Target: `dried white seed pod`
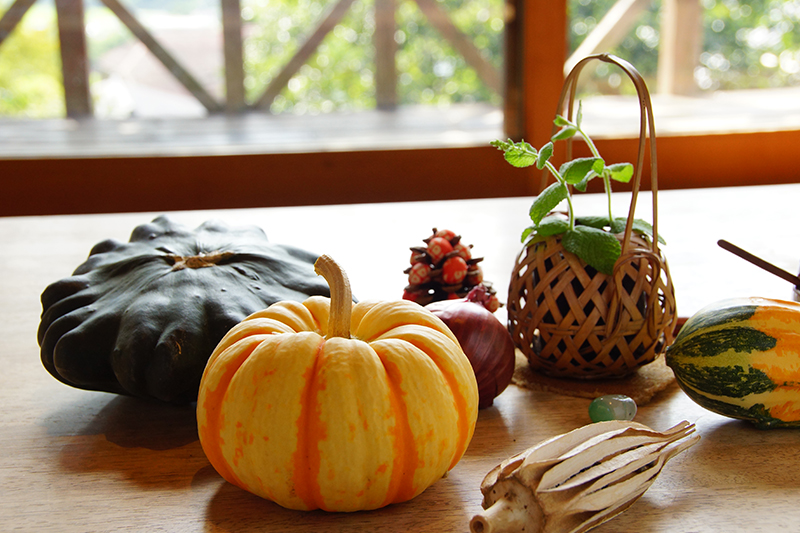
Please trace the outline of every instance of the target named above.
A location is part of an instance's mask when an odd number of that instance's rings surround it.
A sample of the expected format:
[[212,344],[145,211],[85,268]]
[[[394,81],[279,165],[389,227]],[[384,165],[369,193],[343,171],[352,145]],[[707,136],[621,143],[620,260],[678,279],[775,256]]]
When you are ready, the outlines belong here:
[[578,533],[588,531],[627,509],[650,487],[667,461],[699,441],[693,424],[684,421],[664,432],[655,431],[642,424],[626,421],[609,421],[590,424],[542,442],[504,461],[485,477],[481,486],[484,512],[474,516],[470,522],[470,533]]

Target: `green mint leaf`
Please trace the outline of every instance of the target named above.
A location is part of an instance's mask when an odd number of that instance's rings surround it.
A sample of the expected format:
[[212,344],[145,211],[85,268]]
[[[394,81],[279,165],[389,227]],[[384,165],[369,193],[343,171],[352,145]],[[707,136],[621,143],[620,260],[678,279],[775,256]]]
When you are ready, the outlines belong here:
[[602,230],[586,226],[576,226],[573,230],[566,232],[562,238],[562,244],[566,250],[576,255],[585,262],[600,272],[608,275],[612,275],[614,265],[621,253],[621,244],[613,235]]
[[593,165],[592,170],[598,175],[603,175],[603,173],[606,168],[605,163],[602,159],[603,158],[597,158],[596,162]]
[[560,203],[568,197],[568,190],[565,184],[557,181],[549,186],[536,197],[530,209],[530,218],[537,227],[544,217],[549,213]]
[[491,145],[496,147],[504,152],[504,157],[508,163],[517,168],[524,168],[536,164],[537,156],[537,151],[528,143],[524,141],[516,143],[512,141],[501,141],[498,140],[490,142]]
[[521,237],[521,242],[523,243],[536,231],[536,227],[534,226],[530,226],[524,230],[523,231]]
[[627,218],[618,217],[614,219],[611,223],[610,228],[610,233],[622,233],[625,231],[627,224]]
[[584,158],[579,158],[566,162],[560,167],[559,172],[567,184],[576,184],[580,182],[586,177],[588,173],[593,171],[593,168],[597,160],[603,161],[601,159],[592,157],[588,157]]
[[[648,222],[644,220],[635,218],[633,221],[632,229],[638,233],[648,235],[651,239],[653,236],[653,230],[652,225]],[[658,240],[660,244],[666,244],[666,242],[659,233]]]
[[[634,218],[632,226],[632,230],[640,234],[642,234],[652,239],[653,235],[653,229],[650,223],[642,219]],[[627,222],[626,218],[619,217],[614,219],[611,229],[611,233],[623,233],[626,228]],[[657,241],[662,244],[667,244],[660,234]]]
[[599,176],[592,170],[579,182],[573,185],[576,189],[584,193],[587,189],[589,181]]
[[602,229],[609,225],[609,221],[608,217],[596,216],[583,216],[581,217],[576,217],[575,220],[576,224],[588,226],[599,229]]
[[620,182],[626,183],[630,182],[633,176],[634,170],[633,165],[629,163],[616,163],[618,164],[613,164],[607,167],[611,172],[610,178],[614,180]]
[[506,161],[516,168],[523,168],[531,166],[535,164],[537,159],[536,155],[519,151],[509,151],[504,154]]
[[568,221],[556,215],[552,215],[544,218],[539,224],[536,229],[537,233],[542,236],[549,236],[558,235],[566,232],[569,227]]
[[532,246],[538,243],[546,241],[546,237],[541,236],[537,233],[532,233],[527,241],[523,242],[523,246],[528,247]]
[[549,142],[539,150],[538,157],[536,164],[538,169],[540,170],[544,168],[546,163],[550,158],[553,154],[553,142]]
[[575,124],[573,124],[567,119],[561,115],[557,115],[555,119],[554,120],[554,124],[559,127],[567,126],[571,126]]
[[574,136],[578,131],[576,127],[569,125],[567,125],[554,135],[551,138],[552,141],[566,140]]

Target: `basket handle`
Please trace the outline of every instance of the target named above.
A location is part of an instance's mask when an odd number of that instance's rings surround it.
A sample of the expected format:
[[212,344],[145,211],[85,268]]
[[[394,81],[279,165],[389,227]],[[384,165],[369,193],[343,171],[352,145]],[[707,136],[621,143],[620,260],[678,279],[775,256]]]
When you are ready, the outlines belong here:
[[[622,247],[623,256],[630,245],[634,216],[634,212],[637,202],[648,135],[649,130],[652,202],[653,220],[653,231],[652,248],[654,252],[658,254],[657,197],[657,180],[656,139],[652,106],[649,91],[643,78],[632,64],[614,55],[603,53],[588,56],[579,61],[566,77],[557,108],[560,112],[564,107],[565,102],[569,97],[567,115],[571,121],[574,113],[574,102],[577,83],[579,74],[586,64],[594,60],[599,60],[616,65],[626,73],[635,86],[640,105],[640,129],[637,161],[632,186],[632,195]],[[567,160],[572,159],[572,137],[567,142]]]

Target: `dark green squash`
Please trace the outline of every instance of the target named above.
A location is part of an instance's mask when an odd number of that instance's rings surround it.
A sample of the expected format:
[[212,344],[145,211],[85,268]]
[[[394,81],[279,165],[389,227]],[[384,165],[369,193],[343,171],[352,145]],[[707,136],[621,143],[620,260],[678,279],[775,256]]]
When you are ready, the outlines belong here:
[[38,335],[42,364],[56,379],[77,388],[118,393],[176,403],[188,403],[196,400],[200,379],[208,358],[226,332],[250,314],[281,300],[303,301],[310,295],[330,296],[326,281],[315,274],[313,265],[318,255],[290,246],[270,243],[262,230],[254,226],[232,228],[220,222],[207,221],[193,231],[163,216],[134,229],[128,243],[108,239],[94,246],[87,260],[74,271],[73,275],[48,286],[41,296],[43,310]]

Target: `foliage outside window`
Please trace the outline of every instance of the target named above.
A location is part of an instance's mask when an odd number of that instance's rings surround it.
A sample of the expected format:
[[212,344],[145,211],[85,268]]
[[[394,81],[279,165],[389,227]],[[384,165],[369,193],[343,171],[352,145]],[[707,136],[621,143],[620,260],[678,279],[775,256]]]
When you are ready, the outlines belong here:
[[[693,76],[700,91],[771,88],[797,86],[800,82],[800,0],[700,0],[703,8],[703,50]],[[655,80],[658,62],[659,32],[662,0],[654,0],[635,26],[619,45],[609,52],[626,59],[636,66],[651,87],[656,87]],[[569,51],[574,51],[580,43],[596,26],[616,0],[569,0]],[[621,83],[623,78],[603,63],[583,90],[589,93],[611,94],[620,91],[632,92],[633,88]]]
[[[318,49],[273,102],[269,111],[276,113],[314,114],[333,111],[355,111],[375,108],[374,49],[372,42],[375,30],[374,3],[370,0],[355,0],[342,21],[325,38]],[[430,24],[412,0],[397,2],[395,41],[398,47],[395,59],[398,72],[398,104],[446,105],[462,102],[487,102],[498,106],[502,97],[485,86],[476,74]],[[63,116],[63,98],[56,89],[61,87],[57,32],[52,0],[38,0],[37,5],[25,17],[18,30],[0,48],[0,80],[12,80],[0,85],[0,115]],[[243,0],[245,89],[250,102],[254,101],[313,30],[335,0]],[[503,31],[503,0],[442,0],[438,4],[495,68],[502,69]],[[108,74],[97,70],[101,57],[113,48],[135,40],[129,31],[97,0],[86,3],[86,28],[90,62],[94,68],[91,77],[93,94]],[[162,24],[170,17],[206,14],[218,22],[215,31],[219,34],[220,8],[218,0],[123,0],[124,4],[147,26]],[[224,72],[218,72],[218,83],[208,89],[213,94],[222,94]],[[115,112],[99,106],[97,114],[114,116]],[[11,0],[0,0],[0,14],[11,5]]]
[[[16,116],[34,118],[64,116],[64,107],[58,39],[54,11],[46,6],[34,6],[17,30],[7,37],[0,48],[0,116]],[[3,13],[11,2],[6,0],[7,5],[0,3],[0,13]]]
[[[700,91],[787,87],[800,85],[800,0],[703,0],[703,50],[693,76]],[[374,1],[355,0],[346,15],[270,106],[272,113],[313,114],[336,111],[355,111],[375,108],[374,49]],[[500,105],[502,96],[487,88],[459,54],[430,25],[413,0],[398,0],[395,31],[398,103],[434,105],[479,102]],[[19,27],[0,45],[0,116],[61,117],[64,112],[57,34],[52,0],[38,0]],[[254,101],[279,71],[335,0],[242,0],[245,40],[245,83],[248,99]],[[504,1],[500,0],[442,0],[438,3],[495,68],[502,69]],[[618,46],[608,51],[633,62],[652,88],[656,86],[662,0],[654,0]],[[102,55],[134,38],[98,0],[86,2],[86,19],[90,61],[96,68]],[[219,26],[220,8],[218,0],[122,0],[145,24],[171,17],[205,14]],[[568,0],[568,47],[571,52],[596,26],[616,0]],[[591,76],[582,77],[583,89],[588,94],[612,94],[632,90],[614,70],[601,63]],[[108,74],[94,68],[91,77],[94,93]],[[220,71],[211,93],[221,95],[223,83]],[[96,106],[98,116],[115,116],[113,111]],[[0,0],[0,14],[11,5],[12,0]]]
[[[317,51],[272,104],[271,112],[312,113],[371,109],[375,107],[374,52],[372,41],[374,30],[374,3],[356,0],[351,6],[346,17],[323,41]],[[451,103],[484,101],[500,104],[500,96],[487,88],[459,54],[452,49],[431,26],[413,1],[398,2],[394,40],[397,44],[398,100],[400,104],[429,104],[446,105]],[[256,98],[287,61],[330,3],[323,0],[253,0],[244,5],[243,14],[250,32],[245,44],[245,83],[250,99]],[[440,5],[449,15],[457,27],[471,39],[488,60],[498,69],[502,67],[502,2],[495,0],[442,0]]]

